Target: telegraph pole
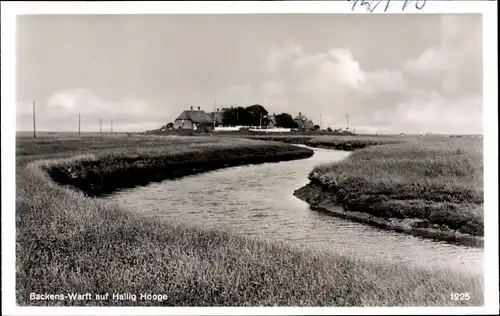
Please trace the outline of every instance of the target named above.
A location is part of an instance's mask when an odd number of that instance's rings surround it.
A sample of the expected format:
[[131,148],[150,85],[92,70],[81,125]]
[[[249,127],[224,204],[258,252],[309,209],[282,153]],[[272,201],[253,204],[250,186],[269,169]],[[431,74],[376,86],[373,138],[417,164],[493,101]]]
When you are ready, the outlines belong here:
[[347,128],[348,131],[349,129],[349,114],[346,114]]
[[322,122],[322,114],[320,114],[320,123],[319,124],[321,130]]
[[102,118],[100,118],[100,134],[102,134]]
[[110,131],[111,135],[113,132],[113,120],[111,120]]
[[79,112],[78,121],[78,134],[80,137],[81,131],[81,116]]
[[213,125],[215,131],[216,121],[216,117],[218,114],[216,108],[216,99],[214,102],[214,114]]
[[35,112],[35,101],[33,101],[33,137],[36,138],[36,127]]

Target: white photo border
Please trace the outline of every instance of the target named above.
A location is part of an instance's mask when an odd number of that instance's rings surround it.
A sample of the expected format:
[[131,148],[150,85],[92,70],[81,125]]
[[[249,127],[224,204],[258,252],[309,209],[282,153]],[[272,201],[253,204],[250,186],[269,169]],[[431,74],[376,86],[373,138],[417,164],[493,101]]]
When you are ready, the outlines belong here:
[[[222,308],[216,307],[27,307],[16,306],[15,291],[15,184],[16,88],[16,69],[15,35],[16,15],[25,14],[180,14],[241,13],[321,13],[374,14],[359,9],[352,11],[352,5],[346,1],[218,1],[176,2],[100,2],[1,2],[1,122],[2,232],[2,314],[13,315],[158,315],[166,314],[187,315],[328,315],[336,314],[353,315],[369,314],[373,315],[418,314],[424,315],[455,314],[495,314],[499,309],[498,264],[498,131],[497,111],[498,99],[497,89],[498,85],[497,16],[497,1],[428,1],[421,11],[410,6],[405,13],[412,14],[447,13],[481,13],[483,18],[483,70],[484,137],[485,247],[485,286],[483,307],[457,307],[369,308],[321,307],[305,308],[283,307],[251,307],[247,308],[233,307]],[[385,14],[400,14],[402,10],[390,9]]]

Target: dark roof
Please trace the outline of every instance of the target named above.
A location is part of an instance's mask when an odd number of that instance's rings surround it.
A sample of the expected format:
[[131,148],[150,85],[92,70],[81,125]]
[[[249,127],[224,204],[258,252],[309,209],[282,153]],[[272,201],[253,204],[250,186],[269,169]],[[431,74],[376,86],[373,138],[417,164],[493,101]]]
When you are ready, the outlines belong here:
[[301,114],[297,116],[293,119],[296,120],[305,121],[308,119],[302,114]]
[[275,115],[266,115],[265,118],[266,118],[271,122],[274,124],[276,124],[276,119]]
[[213,121],[214,123],[214,115],[215,117],[215,123],[218,124],[222,124],[223,122],[223,112],[212,112],[208,113],[208,115],[210,118],[212,123]]
[[205,111],[201,110],[186,110],[181,113],[181,115],[175,120],[190,120],[195,123],[213,123],[213,121],[210,117]]
[[301,115],[296,116],[294,120],[296,122],[297,122],[300,128],[310,129],[314,128],[314,123],[306,117],[304,115],[300,114]]
[[304,120],[306,121],[297,122],[299,123],[299,127],[307,129],[311,129],[314,128],[314,123],[310,120]]

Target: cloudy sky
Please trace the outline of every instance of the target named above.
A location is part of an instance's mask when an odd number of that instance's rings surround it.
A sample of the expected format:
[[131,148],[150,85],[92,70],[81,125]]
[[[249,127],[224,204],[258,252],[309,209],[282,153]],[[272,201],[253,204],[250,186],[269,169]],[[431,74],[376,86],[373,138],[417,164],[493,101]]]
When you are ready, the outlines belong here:
[[345,127],[348,112],[350,127],[364,132],[449,133],[482,133],[482,32],[480,15],[386,15],[282,14],[278,15],[179,15],[25,16],[17,19],[17,130],[30,130],[32,126],[31,107],[34,99],[37,106],[37,130],[62,131],[78,130],[78,112],[82,118],[82,130],[99,131],[99,116],[106,126],[112,118],[115,131],[141,131],[159,127],[175,119],[183,109],[200,106],[207,111],[213,111],[215,99],[218,107],[262,104],[272,113],[288,112],[296,116],[300,111],[318,124],[321,116],[322,127]]

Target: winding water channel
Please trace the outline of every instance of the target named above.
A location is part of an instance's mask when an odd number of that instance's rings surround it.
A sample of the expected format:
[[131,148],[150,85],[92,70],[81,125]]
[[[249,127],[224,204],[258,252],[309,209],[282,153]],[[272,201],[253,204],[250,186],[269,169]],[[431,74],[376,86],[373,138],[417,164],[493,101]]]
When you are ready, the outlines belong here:
[[153,184],[117,192],[105,198],[107,201],[142,212],[148,215],[162,217],[172,221],[210,226],[232,231],[242,235],[286,242],[305,247],[319,247],[335,253],[350,254],[366,260],[403,262],[408,264],[429,267],[451,267],[472,273],[483,273],[483,249],[472,248],[439,242],[376,228],[356,223],[309,209],[308,204],[293,196],[293,191],[308,183],[307,174],[318,164],[340,160],[348,156],[347,152],[323,149],[314,149],[315,153],[311,158],[285,162],[235,167]]

